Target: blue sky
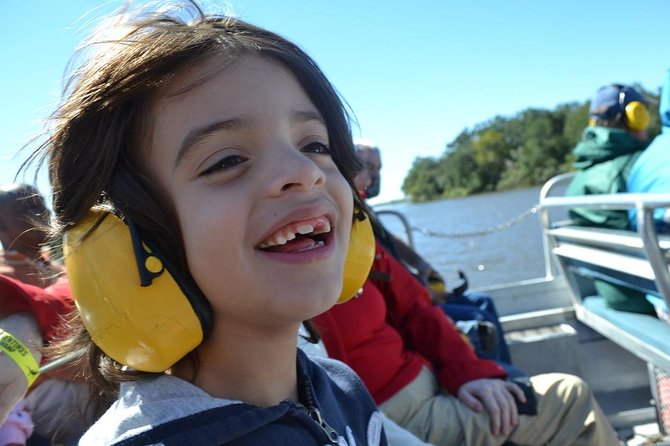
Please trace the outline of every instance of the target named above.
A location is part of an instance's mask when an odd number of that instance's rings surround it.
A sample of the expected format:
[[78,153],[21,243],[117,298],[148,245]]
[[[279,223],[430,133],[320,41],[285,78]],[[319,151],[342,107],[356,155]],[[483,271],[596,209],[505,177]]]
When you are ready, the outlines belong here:
[[[403,197],[399,187],[416,156],[438,156],[461,131],[498,115],[510,116],[528,107],[552,108],[563,102],[588,99],[599,86],[613,82],[638,83],[655,92],[670,66],[670,49],[667,34],[670,0],[620,1],[543,0],[413,1],[234,0],[225,3],[237,16],[283,35],[297,42],[315,59],[350,106],[358,122],[353,135],[373,140],[383,149],[382,192],[377,202]],[[67,62],[77,44],[86,36],[87,25],[120,5],[122,1],[64,0],[34,0],[22,2],[4,2],[0,10],[3,25],[0,29],[0,155],[0,183],[11,182],[24,155],[15,153],[37,131],[58,100]],[[48,193],[46,180],[41,176],[37,187]]]

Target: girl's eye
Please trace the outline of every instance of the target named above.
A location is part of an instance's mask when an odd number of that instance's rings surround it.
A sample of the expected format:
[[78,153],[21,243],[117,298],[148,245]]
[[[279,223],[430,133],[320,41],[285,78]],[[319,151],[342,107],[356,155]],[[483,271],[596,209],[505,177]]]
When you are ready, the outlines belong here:
[[229,169],[233,168],[242,163],[248,159],[240,155],[230,155],[221,159],[211,166],[204,170],[201,174],[201,176],[205,176],[213,174],[221,171],[225,171]]
[[314,153],[319,154],[330,155],[331,153],[329,146],[323,143],[317,142],[311,142],[301,149],[303,152]]

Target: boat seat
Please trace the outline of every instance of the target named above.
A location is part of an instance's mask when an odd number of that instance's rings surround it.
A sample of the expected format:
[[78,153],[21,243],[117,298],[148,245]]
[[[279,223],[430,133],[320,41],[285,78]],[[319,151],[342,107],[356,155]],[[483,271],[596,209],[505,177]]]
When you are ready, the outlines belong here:
[[[651,294],[658,294],[655,275],[647,258],[643,243],[637,233],[621,230],[573,226],[563,226],[563,227],[548,229],[547,234],[552,241],[553,247],[552,251],[566,276],[574,282],[576,277],[605,280],[612,283],[626,286]],[[659,236],[659,245],[667,262],[670,262],[670,236]],[[590,294],[592,290],[583,286],[573,286],[578,301]]]
[[[652,269],[648,262],[644,259],[637,257],[595,248],[576,245],[571,243],[564,243],[554,249],[554,253],[560,260],[564,267],[566,273],[571,273],[586,278],[599,279],[619,285],[627,286],[644,292],[654,294],[658,293]],[[585,290],[579,286],[579,297],[583,298],[590,294],[590,290]]]
[[[564,196],[557,186],[566,185],[574,178],[574,172],[554,177],[544,185],[540,194],[540,203],[547,264],[547,276],[563,276],[568,284],[575,314],[579,321],[646,363],[652,398],[657,401],[656,415],[659,421],[668,420],[659,424],[662,433],[670,430],[670,421],[665,412],[670,403],[664,389],[665,383],[670,381],[670,324],[653,316],[615,310],[607,306],[605,301],[595,290],[594,279],[628,287],[648,294],[662,296],[660,303],[670,304],[670,236],[657,234],[652,216],[656,209],[670,208],[670,194],[600,194],[576,196]],[[627,211],[636,208],[638,231],[629,231],[606,228],[578,226],[568,220],[556,220],[566,216],[568,209],[581,208]],[[617,376],[623,370],[612,370],[612,376]],[[608,363],[606,367],[615,368],[617,364]]]
[[[549,236],[559,243],[571,243],[582,246],[588,246],[596,248],[605,248],[609,251],[616,252],[642,258],[646,258],[642,240],[636,232],[605,228],[585,227],[570,225],[553,228],[546,231]],[[670,259],[668,252],[670,249],[670,236],[666,235],[658,235],[659,245],[666,254],[666,259]]]
[[665,370],[670,370],[670,325],[663,321],[647,315],[620,311],[609,308],[602,297],[596,295],[585,298],[581,305],[576,305],[575,310],[578,318],[593,329],[643,360],[653,364]]
[[[597,295],[593,286],[593,279],[599,279],[615,284],[625,286],[650,294],[659,294],[656,278],[648,259],[642,240],[636,232],[612,229],[572,226],[562,226],[545,230],[551,242],[552,250],[561,270],[569,281],[573,296],[575,313],[580,321],[645,361],[670,372],[670,324],[648,315],[620,311],[609,308],[602,297]],[[670,263],[670,236],[659,236],[659,245],[666,263]]]

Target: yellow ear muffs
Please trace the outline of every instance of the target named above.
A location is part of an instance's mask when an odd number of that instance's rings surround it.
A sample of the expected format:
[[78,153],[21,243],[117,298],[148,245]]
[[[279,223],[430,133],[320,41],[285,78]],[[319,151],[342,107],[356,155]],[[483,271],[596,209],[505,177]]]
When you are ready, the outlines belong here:
[[650,116],[646,105],[638,101],[632,101],[625,106],[625,121],[628,128],[634,131],[642,131],[646,130],[650,123]]
[[192,302],[162,262],[138,237],[129,225],[107,211],[92,211],[83,221],[66,232],[64,239],[64,259],[76,304],[86,328],[97,346],[110,357],[116,361],[137,370],[149,372],[161,372],[166,370],[201,343],[208,328]]
[[343,288],[337,303],[343,303],[354,297],[361,289],[369,274],[374,259],[375,251],[375,240],[370,220],[359,210],[352,224],[351,234],[344,269]]

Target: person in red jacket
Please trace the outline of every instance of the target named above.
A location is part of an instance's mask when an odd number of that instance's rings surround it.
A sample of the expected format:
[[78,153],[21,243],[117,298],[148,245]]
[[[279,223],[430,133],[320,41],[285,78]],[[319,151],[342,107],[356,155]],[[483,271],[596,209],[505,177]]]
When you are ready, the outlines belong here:
[[472,444],[481,445],[500,445],[509,440],[518,445],[618,445],[618,439],[587,385],[579,378],[563,374],[548,374],[531,377],[532,390],[526,395],[518,385],[508,380],[505,371],[493,361],[478,358],[440,309],[431,303],[429,292],[392,256],[378,245],[371,275],[358,297],[345,304],[334,307],[314,319],[330,357],[345,362],[358,373],[380,408],[387,416],[425,441],[438,445]]
[[[492,298],[484,293],[467,292],[467,279],[464,272],[458,271],[464,283],[450,291],[446,291],[445,279],[415,249],[387,230],[380,219],[374,217],[371,211],[374,231],[378,242],[421,282],[430,293],[433,303],[438,304],[463,334],[467,336],[477,355],[481,358],[496,360],[500,364],[504,364],[507,372],[517,376],[525,374],[512,366],[512,361],[495,304]],[[377,196],[380,190],[380,176],[382,164],[380,150],[374,142],[367,140],[355,140],[355,149],[362,168],[354,178],[355,185],[364,200]]]

